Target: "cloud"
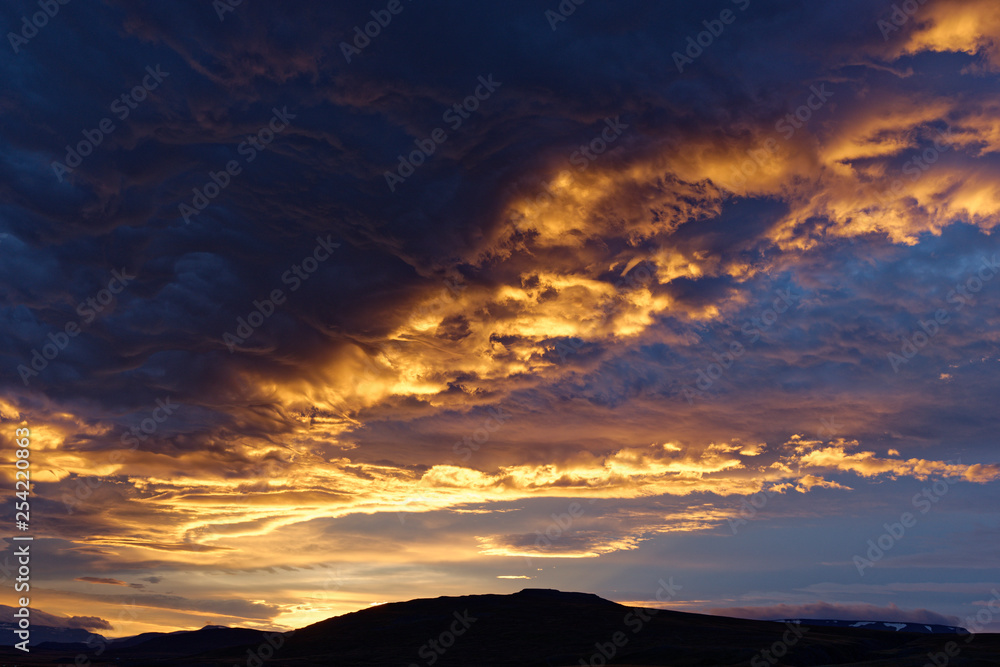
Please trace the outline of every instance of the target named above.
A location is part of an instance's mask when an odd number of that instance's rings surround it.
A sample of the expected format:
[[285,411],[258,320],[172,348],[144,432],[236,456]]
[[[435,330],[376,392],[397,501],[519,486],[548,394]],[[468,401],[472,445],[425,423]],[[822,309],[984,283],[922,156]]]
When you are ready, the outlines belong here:
[[[288,10],[245,4],[220,23],[211,8],[142,6],[116,0],[71,21],[56,17],[23,53],[0,62],[0,104],[16,131],[0,130],[0,362],[0,415],[32,430],[34,492],[49,519],[38,539],[60,539],[69,596],[80,583],[171,582],[179,596],[148,599],[172,627],[192,621],[174,611],[264,618],[322,612],[293,607],[307,585],[263,606],[219,607],[218,589],[191,574],[226,568],[256,591],[253,563],[309,567],[329,545],[402,559],[408,547],[392,532],[428,522],[503,515],[503,526],[462,525],[448,539],[473,568],[484,559],[547,553],[571,557],[636,552],[657,536],[713,530],[732,513],[733,499],[776,487],[796,499],[789,516],[853,510],[886,484],[946,477],[983,487],[996,481],[994,409],[1000,297],[993,283],[960,292],[1000,250],[995,6],[986,0],[928,3],[886,40],[877,26],[892,8],[859,0],[824,6],[805,2],[757,2],[689,68],[676,73],[671,54],[704,27],[704,9],[693,3],[585,5],[554,32],[535,3],[514,0],[498,12],[450,2],[409,10],[349,64],[338,46],[371,11],[365,3],[310,4]],[[548,527],[554,499],[575,499],[599,508],[544,551],[534,542]],[[107,115],[117,128],[61,181],[51,168]],[[455,130],[441,117],[490,72],[503,86]],[[384,178],[440,125],[449,136],[394,193]],[[170,74],[127,118],[118,119],[109,104],[141,82],[147,64]],[[896,374],[886,359],[942,308],[950,319]],[[188,225],[178,211],[232,159],[242,168]],[[245,142],[286,106],[295,118],[250,162]],[[341,244],[309,273],[319,238]],[[136,275],[121,292],[108,292],[114,270]],[[794,304],[776,314],[775,294],[795,294]],[[287,549],[289,535],[309,537],[311,548]],[[224,336],[249,329],[242,343],[230,350]],[[30,1],[16,1],[14,14],[37,11]]]
[[129,584],[125,582],[116,579],[108,578],[84,577],[79,577],[75,580],[85,582],[94,583],[124,586],[129,586]]
[[917,28],[908,34],[900,51],[900,55],[910,55],[928,51],[933,52],[959,52],[982,56],[987,68],[994,70],[1000,65],[996,36],[1000,27],[1000,12],[994,4],[984,0],[974,0],[967,2],[952,1],[937,3],[922,8],[917,16]]
[[278,606],[269,604],[236,599],[231,600],[191,599],[182,596],[146,593],[138,593],[127,595],[115,595],[95,594],[65,591],[54,591],[61,595],[81,602],[86,601],[102,604],[122,606],[128,608],[132,606],[145,607],[161,610],[177,610],[205,614],[216,614],[236,619],[272,619],[279,610]]
[[[111,630],[112,626],[107,620],[94,616],[72,616],[68,617],[56,615],[32,608],[31,615],[33,624],[41,626],[61,628],[79,629],[91,631]],[[15,623],[14,614],[17,608],[4,605],[0,605],[0,615],[8,623]]]

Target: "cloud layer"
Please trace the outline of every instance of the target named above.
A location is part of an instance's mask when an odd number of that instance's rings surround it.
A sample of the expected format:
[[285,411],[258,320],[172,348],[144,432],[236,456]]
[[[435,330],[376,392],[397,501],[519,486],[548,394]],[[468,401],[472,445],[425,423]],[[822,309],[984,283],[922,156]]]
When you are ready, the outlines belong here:
[[[108,2],[89,11],[69,4],[30,40],[0,57],[6,87],[0,94],[0,294],[0,413],[4,451],[13,452],[13,425],[31,427],[36,535],[68,564],[42,586],[51,611],[67,611],[84,601],[108,618],[131,599],[151,610],[131,630],[201,626],[207,622],[294,626],[382,599],[440,593],[439,567],[462,567],[451,587],[499,586],[496,575],[550,578],[552,557],[595,564],[619,553],[645,572],[663,541],[722,534],[764,492],[783,532],[808,517],[899,516],[922,486],[944,478],[967,494],[961,531],[996,527],[988,499],[1000,472],[993,450],[1000,314],[998,152],[995,31],[1000,15],[991,2],[939,0],[908,16],[859,0],[822,8],[803,2],[585,4],[554,26],[535,2],[474,9],[454,2],[409,5],[361,46],[353,29],[371,20],[368,4],[240,6],[220,16],[207,5]],[[688,45],[726,7],[736,18],[695,55]],[[36,6],[19,0],[2,9],[4,32],[15,31]],[[866,525],[844,540],[861,548],[870,536]]]

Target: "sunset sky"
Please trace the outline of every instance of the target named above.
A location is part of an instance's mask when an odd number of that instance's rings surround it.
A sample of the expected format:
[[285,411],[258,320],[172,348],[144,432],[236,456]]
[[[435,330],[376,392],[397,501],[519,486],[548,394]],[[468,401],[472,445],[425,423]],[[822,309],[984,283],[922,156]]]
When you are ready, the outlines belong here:
[[[542,588],[591,592],[616,601],[654,606],[662,578],[680,586],[669,608],[758,618],[837,617],[965,624],[1000,588],[1000,276],[1000,5],[994,0],[654,2],[583,0],[282,2],[67,2],[32,24],[39,2],[11,0],[0,13],[0,277],[0,407],[5,535],[14,536],[14,429],[32,429],[32,607],[58,623],[111,636],[225,625],[286,630],[385,601]],[[4,567],[2,604],[15,605],[11,572]]]

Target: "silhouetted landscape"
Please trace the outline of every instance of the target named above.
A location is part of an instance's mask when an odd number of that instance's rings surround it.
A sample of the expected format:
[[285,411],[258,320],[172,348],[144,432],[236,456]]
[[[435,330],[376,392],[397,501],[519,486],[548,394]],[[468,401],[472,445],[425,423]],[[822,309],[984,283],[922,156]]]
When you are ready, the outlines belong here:
[[814,620],[782,622],[755,621],[626,606],[589,594],[527,588],[515,594],[444,597],[386,604],[329,619],[285,634],[213,626],[190,632],[151,633],[114,641],[98,657],[96,644],[44,642],[27,656],[5,647],[2,664],[32,665],[211,666],[278,667],[416,665],[498,667],[564,667],[607,664],[673,667],[763,665],[806,666],[834,665],[875,667],[936,665],[983,666],[1000,664],[1000,637],[995,634],[970,635],[964,629],[912,624],[871,623],[869,627],[837,627],[860,622]]

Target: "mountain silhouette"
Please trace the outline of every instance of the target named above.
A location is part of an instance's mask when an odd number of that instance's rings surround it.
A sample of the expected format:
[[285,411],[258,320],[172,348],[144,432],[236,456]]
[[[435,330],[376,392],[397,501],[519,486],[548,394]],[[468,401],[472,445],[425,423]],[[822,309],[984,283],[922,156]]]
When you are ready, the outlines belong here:
[[[840,665],[846,667],[898,667],[1000,665],[1000,635],[953,632],[941,626],[930,629],[887,627],[850,627],[851,622],[805,621],[769,622],[624,606],[591,594],[527,588],[515,594],[442,597],[385,604],[336,617],[288,633],[266,633],[254,630],[213,626],[190,632],[143,635],[113,642],[100,656],[79,644],[38,646],[29,655],[6,647],[0,654],[0,663],[24,665],[59,664],[116,665],[120,667],[234,667],[392,666],[411,667],[565,667],[609,665],[692,667]],[[76,661],[83,653],[89,662]]]

